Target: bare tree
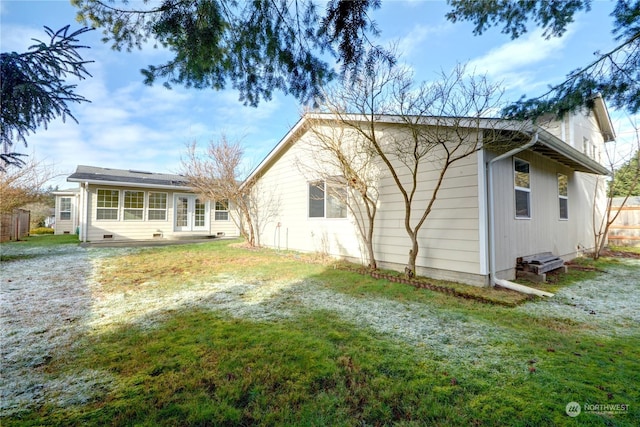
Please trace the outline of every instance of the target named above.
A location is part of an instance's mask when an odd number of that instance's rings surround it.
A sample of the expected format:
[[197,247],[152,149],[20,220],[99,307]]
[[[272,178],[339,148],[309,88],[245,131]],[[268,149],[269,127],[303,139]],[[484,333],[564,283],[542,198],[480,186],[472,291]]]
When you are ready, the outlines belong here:
[[[227,203],[238,210],[240,217],[232,214],[232,219],[250,246],[255,246],[259,245],[260,228],[277,207],[274,200],[265,198],[265,193],[260,193],[255,180],[242,183],[242,179],[246,174],[243,169],[244,159],[244,150],[238,141],[232,142],[223,134],[218,141],[211,141],[204,152],[200,152],[195,141],[188,145],[186,158],[182,159],[182,166],[183,174],[187,177],[189,184],[203,199],[223,203]],[[270,209],[258,209],[259,203],[266,203]],[[258,212],[263,213],[262,217],[258,217]]]
[[[611,173],[607,188],[603,190],[601,186],[606,186],[608,182],[602,177],[598,177],[595,189],[593,212],[594,246],[592,257],[597,260],[605,246],[611,225],[615,222],[630,197],[635,194],[640,185],[640,128],[634,123],[635,137],[635,145],[626,155],[622,154],[626,158],[629,168],[625,169],[626,174],[624,182],[618,178],[621,173],[620,162],[621,153],[616,144],[605,144],[604,149],[607,165]],[[600,191],[606,191],[606,207],[602,215],[597,215],[597,205],[594,201],[598,200],[597,193]],[[623,201],[614,207],[614,199],[615,195],[621,196]]]
[[[328,115],[309,113],[308,128],[314,137],[306,147],[305,161],[299,161],[298,166],[302,173],[315,179],[321,179],[327,183],[327,191],[331,191],[330,197],[340,200],[351,213],[366,252],[369,268],[378,269],[374,248],[374,225],[377,212],[379,195],[378,187],[380,174],[379,165],[376,161],[377,155],[366,139],[352,129],[341,126],[335,126],[335,119]],[[314,159],[310,163],[307,159]]]
[[9,163],[5,168],[0,168],[0,213],[8,213],[27,204],[39,201],[43,195],[45,183],[56,176],[53,166],[46,164],[31,157],[30,159],[18,166]]
[[[402,198],[404,206],[404,227],[411,244],[406,270],[408,277],[415,274],[417,256],[420,249],[418,235],[426,220],[432,212],[447,173],[454,164],[472,155],[482,148],[486,138],[491,137],[496,140],[518,134],[515,132],[502,132],[505,121],[485,119],[489,114],[499,111],[502,92],[497,85],[490,84],[485,77],[467,74],[464,66],[458,66],[449,74],[443,73],[439,81],[416,85],[410,71],[379,61],[351,80],[355,83],[328,92],[324,107],[342,125],[351,129],[365,140],[390,176]],[[431,181],[425,183],[420,180],[422,174],[430,174]]]
[[240,192],[245,195],[246,208],[254,230],[255,246],[262,247],[262,237],[266,226],[278,216],[280,207],[280,197],[276,188],[266,189],[263,184],[256,178],[243,182],[240,188]]

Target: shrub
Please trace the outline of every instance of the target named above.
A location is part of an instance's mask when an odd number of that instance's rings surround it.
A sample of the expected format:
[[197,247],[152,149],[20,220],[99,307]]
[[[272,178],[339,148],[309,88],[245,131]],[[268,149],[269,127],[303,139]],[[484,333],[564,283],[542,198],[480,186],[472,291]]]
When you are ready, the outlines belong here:
[[54,230],[53,228],[43,227],[40,227],[30,230],[30,234],[33,235],[39,235],[54,234]]

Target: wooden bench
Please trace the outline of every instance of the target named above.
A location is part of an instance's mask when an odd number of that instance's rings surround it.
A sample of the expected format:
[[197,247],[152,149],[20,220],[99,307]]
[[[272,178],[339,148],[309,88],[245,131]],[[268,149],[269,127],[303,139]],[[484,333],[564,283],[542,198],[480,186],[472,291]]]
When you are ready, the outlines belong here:
[[563,269],[563,273],[567,271],[564,261],[550,252],[545,252],[538,254],[517,258],[516,273],[516,277],[523,277],[536,282],[545,282],[547,272]]

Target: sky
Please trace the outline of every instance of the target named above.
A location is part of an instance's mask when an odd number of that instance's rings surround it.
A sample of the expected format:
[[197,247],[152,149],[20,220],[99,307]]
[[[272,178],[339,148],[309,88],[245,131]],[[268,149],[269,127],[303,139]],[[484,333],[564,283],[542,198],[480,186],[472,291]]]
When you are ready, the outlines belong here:
[[[256,108],[242,105],[235,90],[191,89],[175,86],[170,91],[159,82],[152,86],[144,86],[141,68],[166,61],[167,53],[149,46],[132,52],[114,51],[100,40],[102,35],[100,29],[81,35],[80,43],[91,47],[80,51],[84,59],[95,61],[86,67],[93,76],[81,81],[70,79],[69,83],[77,84],[76,92],[92,103],[70,104],[70,108],[79,122],[56,120],[27,137],[28,147],[15,146],[16,150],[53,166],[61,174],[50,183],[62,189],[73,186],[64,180],[80,165],[180,174],[187,144],[194,141],[203,146],[225,134],[232,139],[242,138],[249,168],[259,163],[299,119],[303,108],[295,98],[276,92],[270,102],[263,102]],[[449,72],[458,64],[464,64],[504,87],[506,100],[518,100],[522,95],[535,96],[541,94],[551,85],[562,82],[567,73],[592,61],[596,51],[606,52],[614,46],[611,12],[615,4],[608,0],[595,1],[590,12],[577,14],[564,37],[545,40],[540,31],[532,27],[530,32],[515,41],[496,28],[474,37],[472,23],[451,23],[444,17],[449,8],[445,1],[383,0],[381,8],[372,14],[381,32],[377,42],[383,45],[398,43],[402,63],[412,67],[417,81],[431,81],[443,72]],[[46,41],[45,25],[55,30],[69,24],[73,30],[82,27],[75,19],[76,9],[66,0],[1,0],[0,5],[0,51],[25,52],[35,39]],[[627,115],[609,108],[620,142],[634,137]]]

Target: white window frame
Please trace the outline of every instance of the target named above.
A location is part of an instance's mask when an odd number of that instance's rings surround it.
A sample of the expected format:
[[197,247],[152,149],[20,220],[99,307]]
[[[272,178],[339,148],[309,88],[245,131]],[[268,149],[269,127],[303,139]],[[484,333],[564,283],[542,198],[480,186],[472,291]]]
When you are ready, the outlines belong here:
[[[122,205],[122,217],[123,221],[144,221],[145,217],[144,215],[145,207],[145,202],[146,196],[145,191],[135,190],[123,190]],[[143,193],[141,198],[142,202],[142,208],[137,208],[127,207],[127,193]],[[127,218],[127,213],[139,213],[140,218]],[[138,196],[136,196],[136,201],[139,201]]]
[[[147,221],[167,221],[168,219],[167,211],[168,211],[169,200],[167,192],[147,191],[147,203],[146,207],[147,213]],[[164,195],[165,199],[164,198],[164,202],[165,208],[160,208],[152,207],[151,198],[152,194]],[[163,212],[165,217],[161,219],[156,218],[152,218],[150,213],[154,213]]]
[[[214,221],[230,221],[229,210],[229,201],[227,198],[222,200],[216,200],[214,206]],[[226,206],[226,209],[222,209],[222,208]],[[220,213],[220,218],[218,217]]]
[[[120,217],[119,209],[120,205],[120,190],[117,190],[105,188],[98,188],[96,191],[96,221],[118,221]],[[115,208],[114,206],[100,207],[100,191],[115,192],[117,195],[117,202]],[[116,218],[99,218],[99,212],[104,211],[116,212]]]
[[[324,180],[318,179],[320,180],[309,181],[307,184],[308,195],[307,193],[307,204],[308,210],[307,219],[327,219],[338,220],[347,219],[348,213],[347,203],[344,201],[344,210],[344,216],[327,216],[327,211],[328,199],[331,198],[335,200],[340,200],[330,194],[327,196],[328,190],[332,185],[337,186],[337,184],[329,184]],[[322,216],[316,215],[311,217],[312,187],[320,188],[320,182],[322,185],[321,189],[322,191]],[[344,187],[345,193],[347,188],[345,183]]]
[[[558,206],[559,219],[564,221],[569,220],[569,199],[568,194],[569,180],[568,175],[559,173],[557,175]],[[566,181],[566,195],[561,194],[561,189],[560,182],[562,176]],[[566,217],[562,217],[562,201],[564,200],[566,204]]]
[[[70,197],[61,197],[60,200],[60,209],[58,215],[58,219],[61,221],[71,221],[72,203],[72,198]],[[63,214],[68,214],[68,218],[63,218]],[[65,203],[68,203],[68,206],[65,206]]]
[[[531,188],[531,167],[530,162],[519,158],[514,157],[513,164],[513,172],[514,194],[514,214],[516,219],[522,219],[527,220],[532,218],[532,211]],[[516,162],[521,162],[527,165],[528,173],[527,171],[528,181],[528,187],[517,186],[517,176],[518,172],[516,169]],[[527,197],[528,212],[527,216],[518,214],[517,204],[518,196],[518,192],[526,193]]]

